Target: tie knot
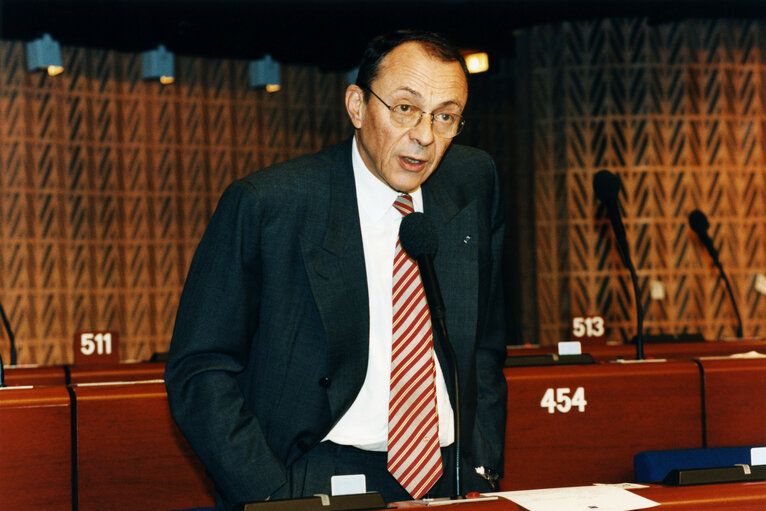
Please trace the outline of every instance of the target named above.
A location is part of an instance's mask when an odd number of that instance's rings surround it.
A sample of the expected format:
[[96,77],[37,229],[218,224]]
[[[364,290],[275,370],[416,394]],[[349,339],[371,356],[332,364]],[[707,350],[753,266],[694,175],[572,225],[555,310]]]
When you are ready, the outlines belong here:
[[405,216],[413,212],[414,212],[414,208],[411,196],[408,194],[402,194],[397,197],[393,205],[403,216]]

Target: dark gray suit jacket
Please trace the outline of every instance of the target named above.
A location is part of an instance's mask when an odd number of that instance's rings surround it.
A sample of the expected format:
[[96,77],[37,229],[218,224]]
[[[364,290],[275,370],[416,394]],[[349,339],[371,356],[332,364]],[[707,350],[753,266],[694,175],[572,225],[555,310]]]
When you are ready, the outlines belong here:
[[[166,373],[166,383],[172,415],[214,479],[218,499],[231,503],[262,500],[277,493],[285,483],[287,466],[320,441],[350,406],[364,381],[367,366],[369,322],[366,277],[349,142],[259,171],[234,183],[224,192],[193,259],[179,305]],[[423,188],[424,211],[437,226],[439,247],[434,263],[445,305],[448,333],[459,363],[463,467],[483,466],[502,471],[507,386],[501,372],[506,350],[501,271],[504,222],[495,164],[485,152],[453,144]],[[450,372],[437,341],[437,354],[448,381]],[[454,402],[454,387],[448,389]]]

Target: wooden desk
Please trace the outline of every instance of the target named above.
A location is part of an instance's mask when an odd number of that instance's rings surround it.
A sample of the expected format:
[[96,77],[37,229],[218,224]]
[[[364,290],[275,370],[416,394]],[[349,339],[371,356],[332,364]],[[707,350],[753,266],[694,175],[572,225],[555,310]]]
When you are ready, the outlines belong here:
[[[733,354],[754,351],[766,354],[766,340],[738,340],[730,341],[687,342],[671,343],[644,343],[644,357],[648,359],[665,359],[680,360],[711,356],[725,356]],[[588,353],[597,361],[607,362],[620,359],[629,360],[635,360],[636,349],[634,344],[611,344],[600,343],[584,345],[582,349],[582,353]],[[508,356],[520,356],[557,353],[557,346],[534,347],[512,346],[508,348]]]
[[114,382],[130,382],[152,380],[164,380],[165,362],[136,362],[134,363],[79,365],[73,365],[69,367],[70,379],[70,384]]
[[706,438],[708,447],[761,445],[766,445],[766,359],[704,359],[699,361],[703,372],[706,425]]
[[137,382],[130,384],[77,385],[73,387],[76,398],[77,484],[79,511],[127,510],[134,511],[155,511],[159,509],[179,509],[214,505],[212,484],[205,474],[204,468],[183,437],[171,417],[163,382]]
[[[692,511],[763,511],[766,507],[766,482],[718,484],[698,486],[672,487],[654,486],[644,489],[631,490],[633,493],[662,504],[658,507],[648,508],[649,510]],[[508,500],[501,500],[470,503],[464,502],[447,506],[441,506],[436,509],[453,509],[457,511],[525,511],[522,507]],[[400,502],[391,505],[398,509],[431,509],[422,505],[411,502]]]
[[766,507],[766,482],[749,482],[745,483],[733,483],[678,487],[653,486],[647,489],[631,490],[636,494],[661,503],[661,508],[648,508],[675,511],[680,510],[697,511],[763,511]]
[[[669,449],[703,447],[701,385],[698,366],[692,361],[672,362],[655,362],[617,363],[576,366],[505,368],[505,374],[508,385],[508,395],[504,477],[501,481],[502,490],[511,490],[584,485],[594,482],[614,483],[634,480],[633,457],[639,451],[654,449]],[[553,413],[541,405],[546,395],[555,399],[558,392],[573,398],[578,388],[582,389],[585,405],[582,412],[575,405],[565,412],[553,406]]]
[[0,389],[0,464],[2,471],[0,478],[0,508],[17,511],[58,510],[72,510],[71,419],[70,397],[67,389],[63,387],[19,388],[8,387]]
[[23,386],[54,386],[58,385],[62,386],[66,384],[66,377],[64,367],[58,366],[4,366],[5,384],[10,387]]

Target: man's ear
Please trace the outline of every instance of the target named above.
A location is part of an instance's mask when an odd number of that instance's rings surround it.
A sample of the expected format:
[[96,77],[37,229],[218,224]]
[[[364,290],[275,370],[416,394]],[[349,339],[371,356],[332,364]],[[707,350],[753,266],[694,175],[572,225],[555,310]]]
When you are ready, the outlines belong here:
[[345,95],[345,103],[348,115],[354,127],[357,129],[361,128],[365,108],[364,91],[359,86],[352,84],[347,87]]

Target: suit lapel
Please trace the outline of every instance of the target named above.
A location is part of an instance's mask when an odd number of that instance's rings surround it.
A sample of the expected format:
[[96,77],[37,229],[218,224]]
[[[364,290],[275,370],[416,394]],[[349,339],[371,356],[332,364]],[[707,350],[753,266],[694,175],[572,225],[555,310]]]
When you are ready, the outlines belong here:
[[[461,206],[448,193],[445,179],[437,179],[433,176],[423,185],[424,203],[424,212],[435,224],[438,236],[438,250],[433,262],[445,307],[445,315],[450,342],[458,360],[470,360],[473,353],[460,351],[462,349],[472,349],[476,330],[478,314],[477,308],[479,287],[478,248],[474,242],[477,226],[477,200]],[[440,341],[435,343],[435,350],[444,374],[451,398],[454,400],[454,393],[449,362]]]
[[[324,239],[319,244],[307,239],[301,240],[304,261],[312,292],[327,335],[327,374],[331,381],[328,394],[332,415],[337,420],[351,404],[365,378],[368,354],[369,322],[368,297],[363,251],[353,173],[351,165],[351,147],[350,142],[337,147],[329,169],[330,174],[329,189],[326,194],[328,198],[327,221]],[[317,230],[321,232],[325,226],[317,224]]]

